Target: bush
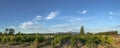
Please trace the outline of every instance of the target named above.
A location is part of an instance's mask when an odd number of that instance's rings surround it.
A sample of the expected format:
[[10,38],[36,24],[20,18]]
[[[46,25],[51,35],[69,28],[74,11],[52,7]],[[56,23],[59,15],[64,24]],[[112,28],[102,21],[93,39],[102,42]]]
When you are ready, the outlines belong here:
[[74,45],[77,41],[77,37],[76,36],[72,36],[70,39],[70,43]]
[[68,35],[58,35],[60,36],[55,36],[53,40],[54,43],[56,44],[60,44],[70,39],[70,36]]
[[7,36],[3,36],[2,41],[3,42],[8,42],[9,41],[9,37]]
[[76,48],[77,37],[76,36],[72,36],[70,39],[71,47]]

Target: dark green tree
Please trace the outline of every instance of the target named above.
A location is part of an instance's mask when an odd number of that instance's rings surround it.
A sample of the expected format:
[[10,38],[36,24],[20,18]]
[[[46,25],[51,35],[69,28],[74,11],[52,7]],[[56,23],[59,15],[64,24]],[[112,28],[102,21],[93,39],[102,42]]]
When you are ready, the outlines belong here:
[[11,28],[9,30],[9,35],[13,35],[15,33],[15,29]]
[[4,34],[6,35],[10,34],[8,35],[13,35],[15,33],[15,29],[11,28],[6,28]]
[[6,27],[4,34],[8,34],[9,29],[7,28]]
[[82,26],[80,30],[80,35],[85,35],[84,31],[84,27]]
[[3,35],[1,31],[0,34],[1,35]]

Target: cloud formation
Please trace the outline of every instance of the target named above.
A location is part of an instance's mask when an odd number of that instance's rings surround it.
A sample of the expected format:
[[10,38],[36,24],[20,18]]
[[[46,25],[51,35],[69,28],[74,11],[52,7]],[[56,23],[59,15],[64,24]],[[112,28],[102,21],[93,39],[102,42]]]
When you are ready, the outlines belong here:
[[39,25],[39,21],[42,19],[48,20],[52,19],[58,15],[59,11],[53,11],[49,13],[47,17],[43,18],[42,16],[37,15],[34,19],[21,23],[20,23],[19,27],[22,29],[35,28],[41,28],[42,27],[40,23]]
[[22,29],[27,29],[31,28],[34,29],[38,29],[42,28],[42,25],[41,24],[37,24],[36,22],[29,21],[27,22],[21,23],[19,27]]
[[9,26],[6,28],[11,28],[16,29],[16,27],[12,25],[13,26]]
[[23,29],[30,28],[33,24],[34,26],[34,23],[30,21],[22,23],[21,23],[19,27]]
[[111,15],[116,14],[114,12],[110,12],[107,14]]
[[42,16],[37,16],[32,20],[28,21],[21,23],[20,23],[19,27],[22,29],[33,28],[37,28],[41,25],[38,25],[38,21],[41,20]]
[[90,16],[92,17],[80,18],[73,18],[68,21],[73,22],[85,20],[90,20],[96,18],[94,17]]
[[33,20],[39,20],[43,17],[42,16],[38,16],[40,15],[36,16],[37,17]]
[[56,12],[50,12],[50,13],[46,18],[47,20],[52,19],[58,15],[59,11],[54,11]]
[[120,16],[120,14],[115,12],[108,12],[109,15]]
[[82,14],[86,14],[87,12],[87,10],[82,10],[84,11],[78,11],[78,13]]
[[115,12],[108,12],[109,15],[111,15],[107,17],[110,19],[112,19],[116,17],[120,17],[120,14]]

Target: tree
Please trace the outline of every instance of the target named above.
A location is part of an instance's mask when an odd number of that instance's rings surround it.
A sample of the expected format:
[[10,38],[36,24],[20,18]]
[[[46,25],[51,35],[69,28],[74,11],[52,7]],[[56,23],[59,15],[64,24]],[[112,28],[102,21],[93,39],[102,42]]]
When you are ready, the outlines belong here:
[[11,28],[6,28],[4,34],[5,34],[8,35],[6,34],[13,35],[15,33],[15,29]]
[[8,34],[9,29],[7,28],[6,27],[4,34]]
[[85,34],[84,31],[84,27],[82,26],[80,30],[80,35],[84,35]]
[[72,36],[70,39],[71,44],[75,45],[74,44],[76,43],[77,39],[77,37],[76,36]]
[[11,28],[9,30],[9,35],[13,35],[15,33],[15,29]]
[[1,31],[0,34],[1,35],[3,35]]

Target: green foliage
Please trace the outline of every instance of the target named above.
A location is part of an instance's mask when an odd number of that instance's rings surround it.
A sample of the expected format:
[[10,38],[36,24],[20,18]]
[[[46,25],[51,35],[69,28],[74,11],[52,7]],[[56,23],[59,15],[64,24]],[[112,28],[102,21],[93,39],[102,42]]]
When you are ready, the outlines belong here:
[[87,32],[87,35],[93,35],[93,33]]
[[36,39],[38,39],[39,42],[43,42],[45,39],[45,37],[41,36],[36,36],[35,40]]
[[59,44],[64,40],[63,37],[59,36],[61,37],[58,37],[54,38],[54,42],[55,44]]
[[15,29],[11,28],[9,29],[9,33],[7,34],[12,35],[15,33]]
[[93,43],[91,43],[87,42],[86,45],[87,48],[97,48],[97,44]]
[[40,35],[37,36],[37,37],[34,35],[8,35],[6,36],[0,36],[0,41],[3,42],[32,42],[36,39],[38,39],[39,42],[43,42],[45,39],[46,38]]
[[105,32],[101,32],[95,34],[99,35],[118,35],[118,31],[109,31]]
[[112,44],[114,41],[111,36],[106,36],[105,39],[105,43],[110,44]]
[[15,29],[11,28],[6,28],[4,34],[7,35],[13,35],[15,33]]
[[15,37],[16,36],[11,36],[13,35],[9,36],[10,40],[10,41],[14,41]]
[[[111,36],[105,35],[84,35],[82,36],[78,34],[79,35],[72,35],[68,34],[70,35],[66,34],[64,35],[56,35],[52,37],[51,38],[52,39],[46,41],[48,41],[52,41],[48,43],[50,44],[51,42],[51,46],[54,48],[58,46],[56,45],[60,46],[58,45],[63,45],[66,41],[70,42],[70,44],[73,48],[77,47],[77,43],[79,43],[80,41],[80,43],[88,48],[94,48],[99,47],[97,46],[102,44],[103,45],[110,45],[106,47],[108,47],[112,44],[114,40],[113,40]],[[46,39],[50,37],[47,37],[45,39],[45,35],[41,35],[37,34],[38,35],[4,35],[0,36],[0,42],[4,42],[2,43],[7,42],[17,42],[22,43],[26,42],[35,44],[36,45],[37,44],[38,46],[38,43],[42,43],[43,42],[47,40]]]
[[82,26],[80,30],[80,35],[85,35],[84,31],[84,27]]
[[86,39],[87,39],[85,44],[87,48],[96,48],[99,43],[100,45],[100,38],[97,36],[87,36]]
[[3,36],[2,41],[2,42],[6,42],[10,39],[6,36]]
[[86,47],[91,48],[95,48],[99,45],[98,44],[106,43],[104,44],[109,44],[109,45],[113,43],[113,41],[112,37],[108,36],[95,35],[91,36],[87,36],[86,45]]
[[8,34],[9,29],[7,28],[6,28],[4,33],[5,35]]
[[82,44],[85,44],[87,39],[86,40],[86,36],[79,36],[79,38],[78,38],[81,43],[82,41]]
[[76,36],[72,36],[70,39],[71,47],[76,48],[76,43],[78,38]]
[[83,46],[84,45],[88,48],[95,48],[99,46],[97,45],[103,44],[103,43],[107,45],[107,44],[111,45],[112,44],[114,40],[113,41],[112,37],[108,36],[98,35],[86,35],[82,36],[76,35],[57,35],[57,37],[56,35],[52,41],[51,40],[51,45],[55,45],[54,46],[57,44],[61,44],[65,42],[66,41],[70,41],[70,43],[73,48],[76,47],[77,44],[76,44],[79,40]]
[[16,36],[15,39],[16,42],[24,42],[25,40],[25,36]]
[[16,35],[21,35],[21,34],[20,30],[17,34],[16,32]]
[[70,39],[70,43],[74,45],[77,41],[77,37],[76,36],[72,36]]
[[68,35],[61,35],[54,37],[53,41],[55,44],[59,44],[66,41],[66,40],[70,39],[70,36]]
[[3,35],[2,31],[1,33],[0,31],[0,35]]

